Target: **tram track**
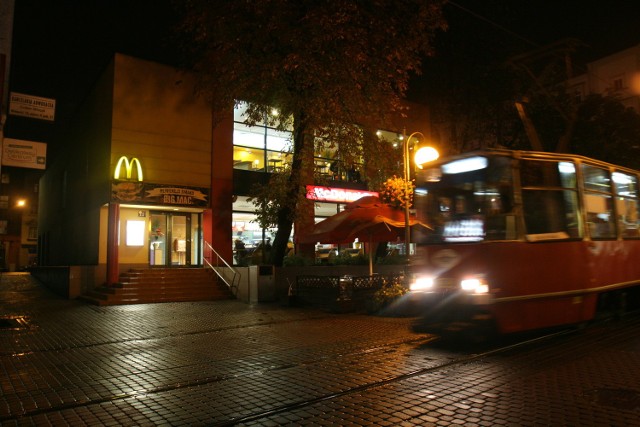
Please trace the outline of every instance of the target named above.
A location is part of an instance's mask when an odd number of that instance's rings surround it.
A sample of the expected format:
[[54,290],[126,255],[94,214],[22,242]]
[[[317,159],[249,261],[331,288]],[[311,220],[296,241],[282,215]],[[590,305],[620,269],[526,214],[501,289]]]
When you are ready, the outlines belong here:
[[[264,375],[273,372],[335,362],[340,359],[356,358],[379,352],[383,353],[405,346],[423,346],[433,343],[434,337],[421,337],[367,346],[348,352],[338,352],[328,355],[289,364],[282,364],[229,374],[203,377],[159,386],[85,400],[76,400],[46,407],[28,410],[23,413],[0,417],[0,423],[28,418],[42,414],[75,409],[130,399],[138,399],[157,394],[195,387],[211,385],[220,382]],[[431,375],[459,366],[475,362],[486,358],[535,345],[580,332],[581,330],[574,327],[568,328],[502,345],[482,349],[478,352],[464,355],[453,359],[441,359],[434,365],[415,369],[411,371],[366,383],[333,393],[326,393],[309,398],[304,398],[291,403],[209,424],[215,426],[231,426],[254,422],[267,418],[283,414],[320,403],[342,398],[346,396],[364,392],[404,381],[416,377]],[[628,321],[634,324],[639,323],[638,312],[629,316]],[[602,326],[606,321],[594,323]],[[148,340],[160,339],[160,337],[155,337]],[[611,339],[613,333],[606,338]],[[265,325],[262,323],[251,326]]]
[[[271,372],[302,368],[309,366],[335,362],[341,359],[357,358],[376,353],[384,353],[405,346],[424,346],[434,341],[436,337],[424,337],[400,340],[392,342],[365,347],[349,352],[340,352],[291,364],[282,364],[224,375],[210,376],[143,389],[85,400],[80,399],[54,405],[27,410],[22,413],[5,416],[0,416],[0,423],[19,420],[43,414],[82,408],[130,399],[137,399],[156,394],[209,385],[225,381],[262,376]],[[230,426],[252,421],[298,409],[320,402],[336,399],[349,394],[358,393],[418,376],[431,374],[458,365],[472,362],[485,357],[512,349],[519,348],[573,331],[568,330],[544,336],[454,359],[448,359],[442,363],[414,370],[406,373],[367,383],[335,393],[328,393],[271,409],[220,422],[213,422],[213,426]]]
[[[210,376],[144,389],[140,389],[125,393],[120,393],[93,399],[79,400],[26,411],[22,413],[9,416],[0,416],[0,423],[15,420],[22,419],[42,414],[74,409],[134,398],[142,398],[149,395],[208,385],[225,381],[264,375],[270,372],[286,370],[335,361],[342,358],[357,357],[378,352],[382,353],[404,345],[426,344],[434,338],[414,337],[368,347],[349,352],[340,352],[333,354],[303,361],[298,363],[288,364],[272,365],[266,368],[259,368],[223,375]],[[173,367],[175,369],[192,367],[200,364],[187,364]],[[30,353],[21,353],[16,356],[24,356]],[[250,326],[260,326],[265,324],[262,323]],[[82,349],[86,347],[74,347],[74,349]],[[146,339],[147,341],[161,338]],[[149,369],[148,374],[154,371]],[[279,324],[288,322],[275,322]],[[137,342],[146,340],[133,340]]]
[[[231,419],[212,424],[216,427],[226,427],[263,422],[272,417],[281,416],[317,404],[343,398],[350,395],[359,394],[421,376],[432,376],[455,367],[473,363],[494,356],[505,354],[539,344],[586,332],[592,332],[596,335],[601,335],[596,327],[607,327],[607,333],[597,339],[600,347],[609,348],[620,340],[620,336],[625,336],[629,333],[623,329],[630,327],[640,327],[640,310],[626,312],[623,322],[611,323],[613,319],[603,319],[592,323],[590,328],[579,328],[575,325],[531,338],[514,342],[510,344],[488,349],[478,353],[465,356],[434,366],[419,369],[382,380],[365,384],[335,393],[330,393],[310,399],[302,399],[296,402],[268,410],[256,412],[245,416]],[[585,350],[584,355],[589,349],[593,350],[593,336],[568,343],[569,350],[565,349],[559,351],[574,354],[576,348]],[[549,354],[558,350],[564,344],[560,342],[552,349],[542,348],[543,354]],[[552,357],[557,359],[557,354]]]
[[455,366],[467,364],[498,354],[521,348],[538,343],[575,333],[576,329],[572,328],[558,331],[493,349],[483,351],[483,352],[462,357],[434,366],[422,368],[409,372],[344,390],[336,393],[329,393],[309,399],[303,399],[296,402],[268,410],[225,421],[211,424],[216,427],[222,427],[233,426],[254,421],[304,408],[315,404],[335,399],[341,398],[348,395],[365,392],[369,390],[385,386],[412,378],[427,375],[432,375]]

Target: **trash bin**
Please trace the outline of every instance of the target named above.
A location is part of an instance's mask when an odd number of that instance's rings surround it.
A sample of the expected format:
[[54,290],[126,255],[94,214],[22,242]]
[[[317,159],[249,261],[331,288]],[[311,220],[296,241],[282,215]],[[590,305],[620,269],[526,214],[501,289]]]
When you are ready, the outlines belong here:
[[258,302],[271,302],[276,301],[276,293],[274,275],[274,267],[271,265],[260,265],[258,268],[258,296],[257,298]]
[[339,282],[340,290],[338,299],[343,300],[351,300],[353,295],[353,276],[349,275],[345,275],[340,277]]
[[349,275],[344,275],[339,278],[339,288],[338,297],[335,303],[335,311],[342,313],[350,312],[354,310],[354,306],[352,298],[353,294],[353,277]]

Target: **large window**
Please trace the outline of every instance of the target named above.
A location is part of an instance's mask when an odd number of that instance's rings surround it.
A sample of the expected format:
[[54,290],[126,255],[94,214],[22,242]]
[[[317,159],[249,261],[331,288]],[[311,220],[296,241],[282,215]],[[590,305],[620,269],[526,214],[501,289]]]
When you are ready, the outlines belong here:
[[291,131],[280,131],[268,126],[264,122],[249,126],[245,122],[246,118],[244,114],[246,110],[246,104],[241,104],[234,109],[234,133],[233,137],[234,147],[234,168],[257,171],[277,171],[291,161]]
[[434,227],[434,232],[424,233],[424,236],[412,235],[412,241],[419,243],[436,241],[455,242],[468,242],[484,240],[511,240],[517,238],[515,215],[513,209],[512,161],[506,157],[482,157],[478,156],[457,160],[420,172],[416,181],[415,206],[418,219]]
[[570,162],[546,161],[538,160],[522,160],[520,166],[520,173],[522,192],[523,210],[527,239],[532,241],[583,237],[580,222],[576,174],[576,169],[574,164]]

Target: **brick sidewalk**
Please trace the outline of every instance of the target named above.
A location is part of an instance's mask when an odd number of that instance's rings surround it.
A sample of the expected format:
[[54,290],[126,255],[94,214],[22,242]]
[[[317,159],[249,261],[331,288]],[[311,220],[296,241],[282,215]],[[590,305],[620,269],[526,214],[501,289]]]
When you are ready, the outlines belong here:
[[639,322],[591,329],[542,345],[464,363],[446,365],[462,355],[428,343],[426,337],[409,332],[409,319],[356,315],[334,315],[318,311],[269,305],[252,306],[235,301],[98,307],[53,296],[27,274],[3,274],[0,283],[0,319],[6,319],[0,331],[0,364],[1,368],[0,425],[145,425],[400,425],[531,426],[554,425],[581,426],[598,425],[627,426],[640,425],[640,329]]

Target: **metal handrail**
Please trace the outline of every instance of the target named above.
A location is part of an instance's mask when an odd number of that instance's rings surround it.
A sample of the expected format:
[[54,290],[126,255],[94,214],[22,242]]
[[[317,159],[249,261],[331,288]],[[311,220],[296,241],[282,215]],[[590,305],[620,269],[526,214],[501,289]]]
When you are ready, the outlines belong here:
[[[241,273],[228,263],[211,245],[211,244],[205,241],[205,255],[203,258],[204,262],[229,288],[234,296],[237,296],[238,287],[241,277]],[[233,273],[229,281],[227,273]],[[215,266],[212,259],[215,254]],[[210,251],[209,256],[207,256],[207,249]]]

